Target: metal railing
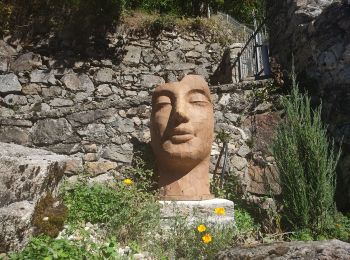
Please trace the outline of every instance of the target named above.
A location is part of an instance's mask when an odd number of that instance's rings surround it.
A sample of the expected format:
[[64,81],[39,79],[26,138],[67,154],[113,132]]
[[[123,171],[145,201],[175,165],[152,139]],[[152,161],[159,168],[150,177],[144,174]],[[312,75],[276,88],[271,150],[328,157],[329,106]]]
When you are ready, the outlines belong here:
[[258,27],[256,21],[254,22],[255,26],[255,30],[246,42],[244,46],[237,55],[237,56],[232,65],[233,78],[238,82],[248,79],[261,79],[266,78],[270,76],[269,56],[268,45],[268,39],[266,31],[266,18]]

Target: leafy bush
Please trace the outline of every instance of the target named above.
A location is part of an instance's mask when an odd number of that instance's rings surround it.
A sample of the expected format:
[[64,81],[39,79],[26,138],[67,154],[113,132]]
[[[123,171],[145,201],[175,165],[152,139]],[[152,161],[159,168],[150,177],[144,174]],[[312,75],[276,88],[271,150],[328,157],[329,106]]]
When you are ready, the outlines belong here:
[[239,232],[243,232],[241,233],[247,232],[251,232],[254,230],[258,229],[258,225],[254,222],[254,220],[248,212],[242,209],[235,209],[235,216],[236,226]]
[[87,259],[118,259],[117,248],[117,244],[112,240],[103,245],[92,244],[84,245],[77,245],[75,242],[64,239],[53,239],[47,236],[40,236],[38,237],[34,237],[21,252],[13,253],[9,255],[9,259],[13,260],[36,259],[70,259],[74,260]]
[[68,221],[71,223],[85,222],[98,223],[105,223],[109,230],[114,233],[119,240],[124,241],[132,237],[135,239],[151,229],[158,224],[159,218],[159,206],[154,196],[145,192],[138,190],[133,183],[116,182],[114,186],[97,185],[91,186],[84,183],[78,183],[70,187],[66,187],[63,196],[65,203],[69,210]]
[[29,5],[26,0],[6,0],[1,3],[0,19],[6,27],[3,29],[15,31],[22,30],[22,33],[29,34],[45,33],[53,29],[59,31],[69,29],[76,37],[87,38],[93,34],[104,32],[113,24],[113,22],[118,20],[121,14],[123,6],[123,0],[66,0],[62,1],[48,0],[32,0]]
[[326,128],[322,125],[321,118],[321,106],[312,111],[310,104],[310,98],[299,93],[293,75],[293,88],[290,97],[284,100],[285,115],[285,119],[278,130],[276,139],[273,144],[273,152],[280,175],[281,184],[284,208],[283,214],[289,228],[299,230],[310,229],[316,235],[325,232],[329,223],[329,217],[335,214],[334,200],[335,186],[335,170],[340,154],[334,155],[334,145],[329,143]]

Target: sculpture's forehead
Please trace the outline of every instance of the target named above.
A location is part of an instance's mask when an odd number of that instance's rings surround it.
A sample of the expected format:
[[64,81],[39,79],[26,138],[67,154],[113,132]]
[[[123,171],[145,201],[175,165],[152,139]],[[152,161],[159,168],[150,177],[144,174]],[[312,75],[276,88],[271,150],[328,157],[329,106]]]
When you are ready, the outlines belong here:
[[194,91],[202,92],[205,95],[210,99],[210,91],[207,84],[204,80],[200,78],[186,76],[182,81],[178,82],[171,83],[167,83],[157,86],[155,90],[154,91],[154,95],[158,95],[162,93],[166,93],[167,92],[175,95],[175,96],[181,93],[186,93]]

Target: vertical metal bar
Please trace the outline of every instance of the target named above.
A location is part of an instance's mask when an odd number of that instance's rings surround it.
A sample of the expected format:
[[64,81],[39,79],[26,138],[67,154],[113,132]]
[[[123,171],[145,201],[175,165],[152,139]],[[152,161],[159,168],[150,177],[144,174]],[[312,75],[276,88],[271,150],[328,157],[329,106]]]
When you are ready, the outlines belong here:
[[223,188],[224,176],[226,171],[227,155],[228,149],[228,145],[226,141],[224,144],[225,150],[224,155],[224,159],[222,171],[220,181],[220,187]]

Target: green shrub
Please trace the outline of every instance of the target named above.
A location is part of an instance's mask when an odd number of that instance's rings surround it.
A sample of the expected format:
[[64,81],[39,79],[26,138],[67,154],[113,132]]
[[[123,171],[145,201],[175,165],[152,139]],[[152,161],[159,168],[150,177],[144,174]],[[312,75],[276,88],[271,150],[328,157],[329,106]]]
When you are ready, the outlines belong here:
[[157,225],[159,220],[159,205],[154,196],[145,192],[138,190],[133,183],[128,185],[120,181],[111,186],[99,185],[90,186],[84,183],[78,183],[65,189],[63,196],[65,203],[69,210],[68,221],[71,223],[87,222],[96,223],[105,223],[109,230],[121,241],[125,241],[131,238],[137,239]]
[[238,230],[238,232],[243,232],[241,233],[247,232],[251,232],[257,229],[258,229],[258,225],[254,222],[254,220],[250,214],[246,211],[242,209],[235,209],[235,216],[236,226]]
[[327,228],[329,221],[329,217],[335,214],[334,198],[335,188],[335,170],[340,154],[334,155],[334,145],[329,143],[326,128],[322,125],[321,118],[321,106],[313,110],[310,105],[310,98],[299,93],[293,75],[293,88],[290,97],[284,100],[285,119],[278,130],[276,138],[273,144],[273,152],[280,175],[284,209],[283,214],[289,228],[296,230],[310,229],[315,235],[323,233]]
[[[235,228],[224,227],[219,225],[215,226],[212,224],[207,224],[205,220],[190,224],[187,223],[183,216],[177,216],[172,222],[168,230],[165,229],[158,231],[157,235],[146,245],[146,249],[151,252],[155,257],[155,259],[215,259],[215,255],[221,250],[224,250],[232,244]],[[205,231],[200,232],[197,228],[201,225],[205,226]],[[206,235],[211,239],[205,242],[202,238]]]
[[0,14],[0,21],[4,22],[4,29],[15,31],[20,31],[26,35],[29,34],[47,33],[51,30],[58,31],[66,30],[76,37],[87,39],[89,36],[104,32],[116,21],[120,18],[124,2],[123,0],[66,0],[62,1],[48,0],[32,0],[29,5],[26,0],[5,0],[0,5],[1,9]]
[[21,252],[13,253],[9,255],[9,259],[13,260],[36,259],[70,259],[74,260],[89,259],[121,259],[116,250],[118,249],[116,242],[112,240],[103,245],[92,244],[84,245],[77,245],[74,241],[70,241],[65,239],[59,239],[55,240],[47,236],[41,236],[37,237],[34,237]]

